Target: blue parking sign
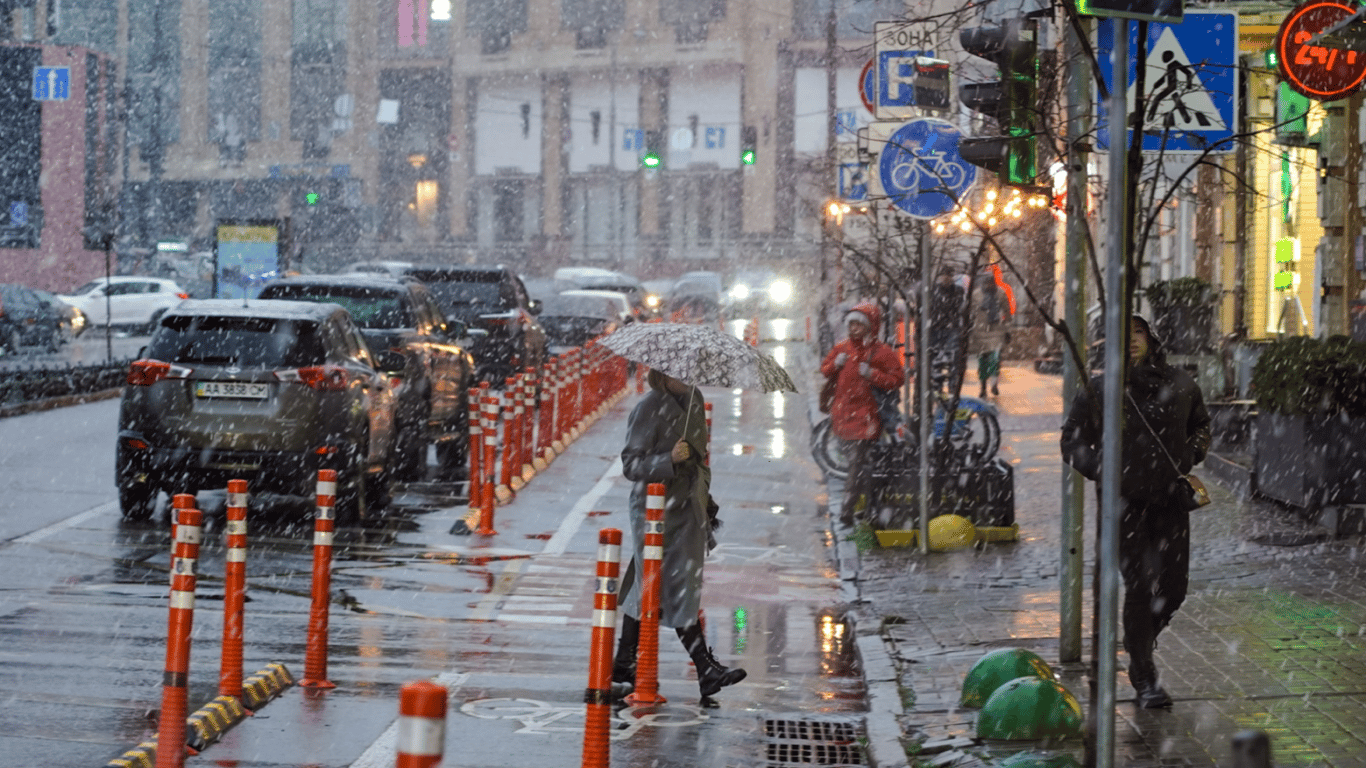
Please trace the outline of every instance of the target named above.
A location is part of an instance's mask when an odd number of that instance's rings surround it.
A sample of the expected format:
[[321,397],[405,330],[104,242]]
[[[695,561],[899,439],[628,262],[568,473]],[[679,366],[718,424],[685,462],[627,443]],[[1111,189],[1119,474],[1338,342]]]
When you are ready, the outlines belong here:
[[23,201],[11,201],[9,207],[9,224],[12,226],[23,226],[28,224],[28,204]]
[[58,100],[66,100],[70,98],[70,67],[36,67],[34,71],[33,86],[33,99],[41,101]]

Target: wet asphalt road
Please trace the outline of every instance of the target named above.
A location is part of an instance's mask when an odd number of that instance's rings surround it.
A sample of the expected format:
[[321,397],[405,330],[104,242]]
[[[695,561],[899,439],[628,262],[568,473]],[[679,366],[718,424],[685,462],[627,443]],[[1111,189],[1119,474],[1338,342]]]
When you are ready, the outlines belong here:
[[[402,491],[382,523],[339,532],[333,570],[328,679],[338,687],[324,693],[293,687],[186,764],[252,766],[392,765],[398,690],[407,681],[434,677],[450,690],[445,766],[579,766],[597,536],[603,526],[630,530],[624,510],[629,489],[616,463],[633,389],[509,504],[498,508],[495,537],[451,535],[451,526],[466,510],[462,485],[414,485]],[[0,465],[9,491],[0,513],[0,765],[101,765],[151,735],[160,701],[166,622],[168,533],[163,524],[120,523],[111,483],[115,400],[0,421]],[[704,605],[708,640],[723,663],[747,668],[749,679],[717,696],[721,709],[699,709],[694,671],[670,629],[660,633],[662,707],[622,709],[614,723],[613,765],[749,765],[790,746],[764,738],[765,723],[819,719],[853,723],[865,704],[841,607],[846,599],[833,564],[819,472],[808,458],[808,396],[707,390],[713,408],[713,493],[722,508],[721,544],[708,562]],[[301,677],[309,606],[311,548],[307,506],[252,501],[244,673],[278,661]],[[218,676],[223,560],[220,493],[200,496],[209,520],[201,560],[191,672],[191,710],[213,698]],[[764,342],[802,382],[810,362],[802,344]],[[766,340],[796,335],[787,329],[765,327]],[[256,515],[279,515],[284,522],[261,521]]]

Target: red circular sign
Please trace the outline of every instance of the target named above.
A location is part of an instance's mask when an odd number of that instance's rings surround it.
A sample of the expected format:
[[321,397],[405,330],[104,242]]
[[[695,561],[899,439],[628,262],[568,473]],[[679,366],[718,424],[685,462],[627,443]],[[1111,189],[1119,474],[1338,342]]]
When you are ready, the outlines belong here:
[[1277,64],[1281,77],[1297,91],[1312,98],[1329,101],[1341,99],[1357,91],[1366,79],[1366,53],[1308,42],[1316,35],[1355,13],[1357,8],[1335,0],[1312,0],[1293,9],[1283,22],[1274,41]]
[[859,93],[864,106],[870,114],[876,114],[874,89],[875,85],[874,59],[870,59],[861,70],[859,77]]

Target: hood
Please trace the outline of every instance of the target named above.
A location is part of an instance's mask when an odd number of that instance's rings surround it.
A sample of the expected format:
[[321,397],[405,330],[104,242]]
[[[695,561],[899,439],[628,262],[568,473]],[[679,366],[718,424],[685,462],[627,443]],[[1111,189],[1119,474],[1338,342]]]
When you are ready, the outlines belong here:
[[866,301],[855,305],[848,310],[850,312],[858,312],[866,316],[869,320],[869,334],[870,338],[878,338],[881,322],[881,314],[875,302]]

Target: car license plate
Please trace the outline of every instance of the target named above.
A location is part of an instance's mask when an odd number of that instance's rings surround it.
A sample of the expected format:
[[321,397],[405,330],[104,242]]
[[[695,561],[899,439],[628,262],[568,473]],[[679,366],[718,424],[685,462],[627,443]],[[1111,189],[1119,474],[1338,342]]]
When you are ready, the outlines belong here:
[[200,381],[196,383],[195,392],[196,396],[202,398],[265,399],[269,396],[268,383]]

